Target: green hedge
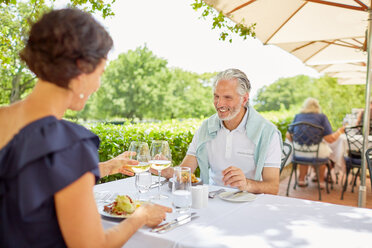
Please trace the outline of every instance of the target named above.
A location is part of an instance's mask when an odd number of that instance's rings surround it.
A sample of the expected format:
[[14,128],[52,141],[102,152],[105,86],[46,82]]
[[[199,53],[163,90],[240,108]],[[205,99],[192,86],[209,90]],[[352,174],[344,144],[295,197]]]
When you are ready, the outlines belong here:
[[[88,124],[86,125],[89,129],[100,137],[101,142],[99,150],[99,157],[100,161],[106,161],[120,154],[128,149],[131,141],[142,141],[147,142],[150,147],[152,140],[168,140],[172,153],[172,165],[174,166],[179,165],[182,161],[192,140],[194,133],[203,120],[193,119],[186,120],[180,121],[175,120],[152,123],[127,124],[128,122],[122,125],[106,124]],[[281,132],[283,140],[285,139],[285,135],[288,126],[294,117],[289,113],[285,114],[276,112],[268,112],[263,114],[264,116],[275,124]],[[102,178],[99,183],[120,179],[124,177],[122,174],[116,174],[111,176]],[[198,168],[195,174],[199,177],[199,170]]]
[[[194,132],[198,128],[202,121],[203,120],[191,119],[180,121],[174,120],[155,123],[123,124],[125,125],[102,124],[86,125],[89,129],[100,137],[101,142],[99,150],[99,157],[100,161],[105,161],[114,157],[129,149],[130,141],[142,141],[147,142],[150,147],[152,140],[167,140],[172,151],[172,166],[179,165],[182,161],[192,140]],[[123,178],[123,175],[118,174],[100,179],[100,182],[104,182]]]

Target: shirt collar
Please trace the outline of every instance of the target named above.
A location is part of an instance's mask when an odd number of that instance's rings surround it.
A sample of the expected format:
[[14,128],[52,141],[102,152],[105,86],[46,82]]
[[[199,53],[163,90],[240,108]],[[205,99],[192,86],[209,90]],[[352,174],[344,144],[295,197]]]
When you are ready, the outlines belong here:
[[[237,128],[231,131],[237,130],[235,131],[241,132],[245,132],[246,128],[246,125],[249,113],[249,108],[246,108],[246,111],[244,116]],[[224,130],[228,130],[224,125],[222,120],[220,120],[220,124],[221,126]]]

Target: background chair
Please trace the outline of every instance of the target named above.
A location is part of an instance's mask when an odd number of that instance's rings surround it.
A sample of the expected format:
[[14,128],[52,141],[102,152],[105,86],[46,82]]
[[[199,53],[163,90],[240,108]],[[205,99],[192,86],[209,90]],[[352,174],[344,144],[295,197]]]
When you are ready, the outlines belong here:
[[367,149],[367,150],[365,154],[368,167],[369,171],[370,180],[371,186],[371,191],[372,189],[372,148],[371,148]]
[[282,156],[281,161],[280,173],[281,173],[286,164],[289,157],[292,151],[292,146],[289,144],[285,142],[283,142]]
[[[353,172],[354,169],[358,169],[356,173],[353,173],[353,177],[351,181],[352,187],[351,192],[354,192],[354,186],[356,185],[356,181],[360,173],[361,163],[361,159],[363,143],[363,128],[362,124],[357,126],[347,127],[345,129],[345,134],[347,139],[348,147],[347,155],[344,156],[346,167],[346,174],[342,192],[341,195],[341,200],[343,200],[344,193],[347,189],[349,175],[351,170]],[[372,141],[369,137],[368,148],[372,147]],[[372,128],[370,126],[370,134]]]
[[[287,197],[289,194],[289,190],[293,172],[295,173],[295,180],[294,189],[296,189],[297,183],[297,165],[300,164],[306,165],[310,165],[314,166],[317,178],[320,179],[319,171],[319,167],[325,164],[328,170],[327,173],[327,177],[325,181],[327,193],[329,193],[328,184],[328,179],[331,177],[330,172],[329,158],[319,158],[319,148],[321,141],[322,143],[324,129],[320,126],[307,122],[297,122],[290,125],[288,131],[290,133],[293,144],[293,150],[292,169],[288,183],[287,192]],[[317,183],[318,184],[319,200],[321,200],[321,191],[319,179]]]

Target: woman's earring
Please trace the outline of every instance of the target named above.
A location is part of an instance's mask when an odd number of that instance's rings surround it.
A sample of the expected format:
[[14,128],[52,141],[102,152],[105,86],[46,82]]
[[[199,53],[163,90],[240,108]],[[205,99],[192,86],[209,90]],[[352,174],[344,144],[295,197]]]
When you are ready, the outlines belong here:
[[84,94],[82,92],[80,95],[79,93],[79,98],[82,99],[84,98]]

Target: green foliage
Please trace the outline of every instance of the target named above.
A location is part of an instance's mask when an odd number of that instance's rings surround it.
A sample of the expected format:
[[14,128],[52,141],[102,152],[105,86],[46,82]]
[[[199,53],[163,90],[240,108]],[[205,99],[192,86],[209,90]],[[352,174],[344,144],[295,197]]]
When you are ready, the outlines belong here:
[[227,38],[230,43],[232,42],[231,34],[236,34],[240,36],[245,40],[248,37],[256,37],[255,30],[256,22],[247,27],[242,24],[244,20],[241,21],[242,23],[236,24],[230,20],[221,12],[216,11],[215,9],[208,5],[202,0],[195,0],[191,5],[193,9],[197,11],[202,10],[201,17],[205,19],[207,16],[211,16],[213,21],[212,24],[212,29],[216,28],[221,29],[220,38],[218,39],[225,41]]
[[[35,22],[46,12],[52,8],[54,0],[31,0],[27,1],[7,0],[0,0],[0,89],[0,105],[12,103],[25,97],[33,87],[36,81],[36,77],[29,71],[24,63],[20,59],[18,54],[25,45],[24,43],[27,38],[31,24]],[[104,17],[112,15],[111,5],[115,0],[110,1],[94,0],[71,0],[68,6],[78,6],[89,12],[99,12]]]
[[323,113],[326,114],[333,128],[336,129],[342,125],[342,121],[345,115],[351,112],[352,108],[363,108],[364,104],[364,97],[365,85],[338,85],[336,78],[322,77],[318,79],[311,78],[306,76],[301,75],[290,78],[281,78],[271,85],[263,87],[258,91],[256,99],[254,100],[256,103],[255,108],[259,111],[288,111],[293,113],[292,120],[294,115],[300,111],[300,107],[306,98],[311,97],[318,99]]
[[314,81],[316,80],[307,76],[301,75],[296,77],[286,78],[281,78],[272,84],[261,88],[257,91],[257,96],[254,101],[255,101],[255,108],[259,111],[277,111],[281,110],[281,106],[288,110],[292,105],[296,105],[300,104],[309,96],[313,95],[314,87]]
[[292,110],[291,111],[287,110],[282,110],[278,111],[274,111],[260,112],[261,115],[266,119],[270,121],[275,125],[276,125],[280,132],[281,132],[283,141],[285,140],[285,135],[287,131],[288,127],[292,122],[295,114],[296,114],[296,112]]
[[[147,142],[150,147],[152,140],[167,140],[170,146],[172,154],[172,166],[179,165],[182,161],[192,140],[196,128],[201,124],[201,120],[195,119],[191,119],[187,120],[179,121],[174,120],[155,123],[123,124],[125,125],[100,124],[96,125],[86,125],[90,130],[99,136],[101,141],[99,150],[98,152],[100,161],[106,161],[120,154],[128,149],[131,141],[142,141]],[[123,178],[126,176],[119,174],[115,174],[100,179],[99,183],[102,183]],[[197,170],[195,175],[199,176],[199,170]]]
[[14,102],[20,99],[29,92],[29,90],[35,85],[35,78],[32,74],[21,61],[18,55],[23,47],[30,28],[30,23],[35,22],[48,8],[43,3],[43,1],[31,1],[30,3],[18,2],[20,3],[5,5],[0,3],[0,74],[1,78],[0,81],[1,97],[0,104],[6,104]]
[[[68,6],[73,7],[79,7],[84,10],[89,12],[96,13],[101,13],[104,18],[108,16],[110,16],[114,15],[114,14],[111,8],[113,3],[115,2],[115,0],[107,1],[109,0],[102,1],[104,0],[71,0],[68,2]],[[42,6],[46,4],[45,2],[48,2],[49,7],[50,6],[57,0],[51,0],[47,1],[43,0],[29,0],[28,2],[29,7],[34,10],[32,11],[38,11],[41,5]],[[10,6],[11,5],[16,5],[22,2],[19,0],[0,0],[0,6],[6,5]]]
[[198,118],[212,114],[214,111],[212,100],[211,80],[215,73],[207,73],[200,75],[195,73],[187,72],[177,68],[167,68],[167,61],[154,55],[146,46],[118,55],[119,57],[109,63],[102,78],[102,85],[98,92],[92,97],[83,111],[77,114],[77,117],[88,119],[112,119],[116,118],[141,119],[151,119],[162,120],[176,118]]
[[142,141],[147,142],[150,147],[152,140],[164,140],[168,141],[172,152],[173,165],[177,165],[181,163],[184,156],[185,156],[188,146],[192,139],[195,129],[201,124],[201,120],[195,119],[189,119],[181,121],[172,120],[155,123],[146,123],[117,125],[109,124],[98,124],[87,126],[91,131],[95,133],[100,137],[101,141],[99,152],[100,161],[105,161],[114,157],[120,154],[128,149],[131,141]]

